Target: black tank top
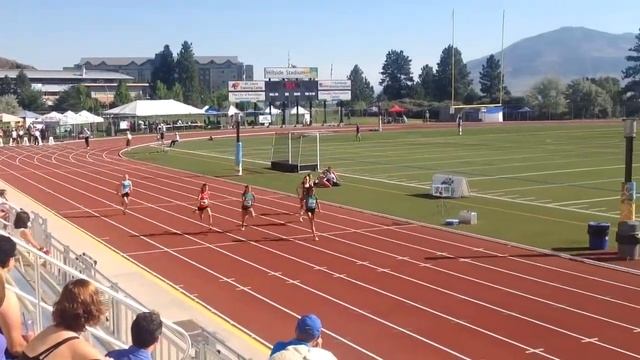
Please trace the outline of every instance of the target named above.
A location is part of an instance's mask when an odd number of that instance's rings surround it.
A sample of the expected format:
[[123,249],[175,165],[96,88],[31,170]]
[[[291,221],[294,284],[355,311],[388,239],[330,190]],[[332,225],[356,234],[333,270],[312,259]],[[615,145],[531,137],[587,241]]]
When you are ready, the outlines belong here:
[[68,342],[79,339],[79,336],[70,336],[59,341],[44,350],[38,354],[34,356],[30,356],[24,353],[17,360],[42,360],[46,359],[49,355],[62,346]]

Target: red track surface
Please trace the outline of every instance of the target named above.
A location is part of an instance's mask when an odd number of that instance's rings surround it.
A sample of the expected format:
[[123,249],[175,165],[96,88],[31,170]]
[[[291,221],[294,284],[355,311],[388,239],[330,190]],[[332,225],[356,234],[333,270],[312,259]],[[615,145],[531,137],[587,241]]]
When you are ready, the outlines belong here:
[[[94,140],[90,152],[81,142],[42,147],[0,148],[0,177],[154,272],[270,343],[290,337],[296,314],[316,312],[326,325],[325,346],[342,359],[408,359],[473,358],[496,359],[537,358],[612,359],[640,358],[640,276],[509,246],[483,239],[323,204],[317,223],[321,241],[312,241],[307,224],[298,222],[296,198],[256,188],[258,215],[246,231],[239,230],[239,184],[118,158],[123,139]],[[213,195],[216,232],[207,231],[191,211],[198,188],[206,180]],[[115,190],[125,170],[133,180],[134,190],[129,215],[121,215]],[[136,142],[151,141],[152,137],[136,137]]]

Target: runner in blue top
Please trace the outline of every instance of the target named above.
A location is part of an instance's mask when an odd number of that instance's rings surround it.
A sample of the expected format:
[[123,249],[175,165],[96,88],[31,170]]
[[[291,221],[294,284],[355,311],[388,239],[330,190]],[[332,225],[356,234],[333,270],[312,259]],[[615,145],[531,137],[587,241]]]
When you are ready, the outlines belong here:
[[314,240],[318,240],[315,229],[315,216],[316,210],[320,213],[320,205],[317,198],[315,194],[315,188],[311,187],[305,199],[305,206],[307,215],[309,219],[310,224],[312,233]]
[[129,202],[129,198],[131,194],[133,188],[132,183],[129,179],[128,174],[124,174],[123,180],[121,182],[116,193],[121,196],[121,202],[122,210],[123,214],[126,214]]
[[246,225],[246,219],[250,213],[253,219],[255,217],[255,213],[253,209],[253,206],[256,200],[255,195],[252,191],[250,185],[246,185],[243,192],[242,197],[242,204],[241,208],[242,214],[242,218],[241,229],[244,230]]

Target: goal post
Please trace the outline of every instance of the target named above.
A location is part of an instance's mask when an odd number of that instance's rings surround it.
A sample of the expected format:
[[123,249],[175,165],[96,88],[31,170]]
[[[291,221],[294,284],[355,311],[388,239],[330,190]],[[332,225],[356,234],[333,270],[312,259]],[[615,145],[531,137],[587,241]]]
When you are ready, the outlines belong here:
[[288,172],[317,171],[320,167],[320,138],[318,132],[289,132],[285,133],[274,133],[271,154],[271,169],[279,171]]

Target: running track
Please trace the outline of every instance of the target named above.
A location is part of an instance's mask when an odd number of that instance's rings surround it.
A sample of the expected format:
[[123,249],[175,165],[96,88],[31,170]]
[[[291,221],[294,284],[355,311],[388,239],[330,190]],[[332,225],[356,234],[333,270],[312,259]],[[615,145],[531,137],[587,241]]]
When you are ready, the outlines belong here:
[[[640,276],[506,245],[484,239],[324,204],[317,223],[320,241],[312,241],[307,223],[290,214],[298,209],[296,198],[256,188],[257,199],[255,224],[244,231],[239,230],[239,184],[119,158],[124,139],[94,140],[90,151],[80,141],[41,147],[0,147],[0,177],[158,275],[229,318],[267,343],[290,337],[297,314],[312,312],[319,314],[325,326],[324,345],[342,359],[438,359],[451,358],[518,359],[523,358],[580,359],[631,359],[640,357]],[[215,231],[207,231],[191,211],[199,185],[206,180],[213,194]],[[125,170],[133,180],[134,190],[129,215],[121,215],[115,190]],[[136,142],[152,141],[152,137],[138,136]]]

